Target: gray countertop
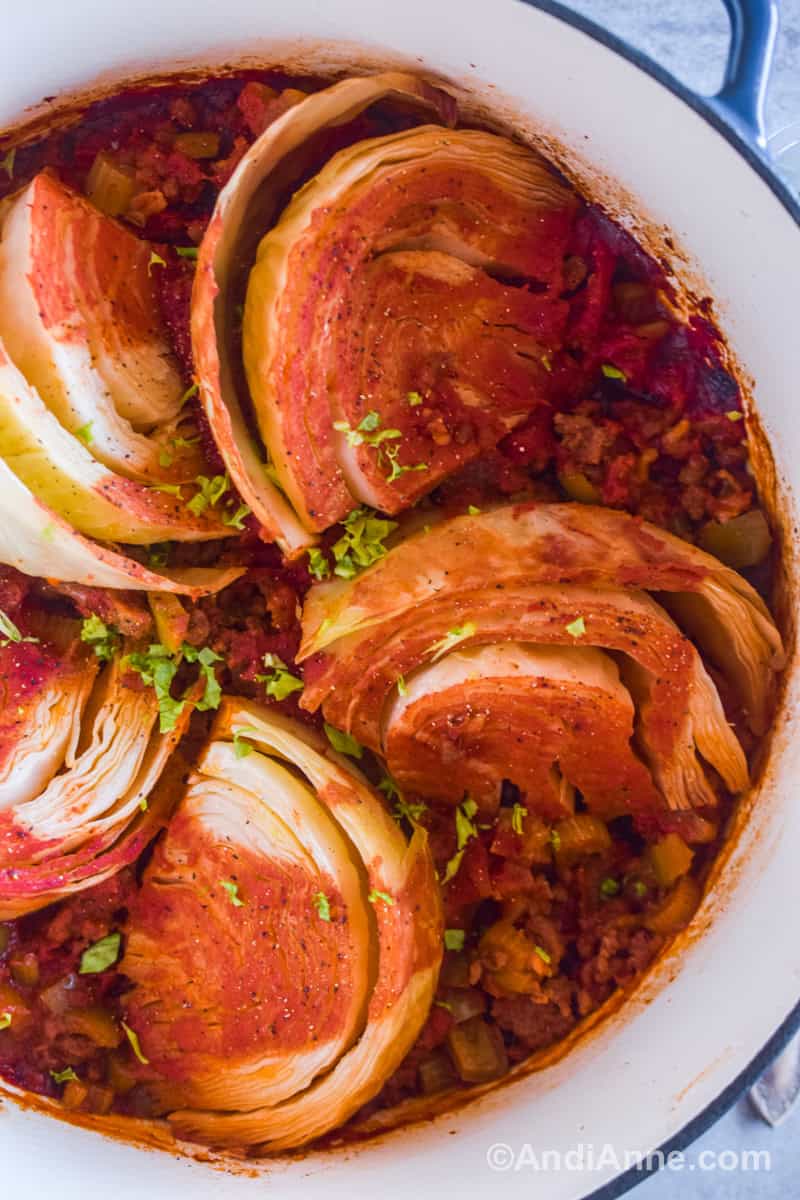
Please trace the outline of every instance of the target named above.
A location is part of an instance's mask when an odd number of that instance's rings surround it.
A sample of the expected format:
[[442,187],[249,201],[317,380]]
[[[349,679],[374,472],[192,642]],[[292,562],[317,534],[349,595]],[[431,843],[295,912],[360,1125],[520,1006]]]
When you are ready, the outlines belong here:
[[[738,1200],[757,1196],[759,1200],[793,1200],[800,1192],[800,1107],[777,1129],[772,1129],[757,1117],[745,1097],[687,1152],[687,1168],[678,1173],[665,1170],[642,1182],[635,1192],[636,1200]],[[698,92],[711,95],[719,86],[724,68],[728,36],[728,22],[721,0],[661,0],[656,4],[632,0],[565,0],[568,6],[604,26],[657,61]],[[773,136],[795,121],[800,139],[800,0],[782,0],[779,40],[767,106],[767,133]],[[762,1158],[760,1170],[721,1169],[721,1163],[733,1164],[734,1155],[723,1155],[716,1170],[703,1170],[700,1164],[717,1160],[699,1158],[703,1151],[741,1153],[745,1151],[767,1151],[770,1160],[768,1170]],[[780,173],[800,191],[800,147],[779,160]]]

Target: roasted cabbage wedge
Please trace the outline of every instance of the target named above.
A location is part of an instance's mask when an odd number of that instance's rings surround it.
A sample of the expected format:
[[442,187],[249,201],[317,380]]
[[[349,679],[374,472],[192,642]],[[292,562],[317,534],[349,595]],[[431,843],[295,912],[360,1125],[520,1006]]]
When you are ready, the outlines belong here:
[[[642,830],[680,828],[689,835],[700,830],[691,811],[715,804],[715,788],[704,767],[710,763],[733,794],[749,781],[745,756],[712,679],[691,637],[730,684],[739,719],[759,731],[767,721],[775,673],[782,661],[781,639],[763,602],[746,581],[707,554],[657,528],[619,512],[576,504],[515,506],[451,519],[409,536],[358,578],[315,586],[305,604],[300,659],[306,662],[302,704],[383,756],[400,786],[458,802],[468,791],[488,806],[497,805],[504,778],[518,785],[535,811],[554,818],[571,802],[562,780],[580,789],[587,804],[605,818],[631,812]],[[683,621],[690,638],[676,623],[665,604]]]
[[13,919],[97,884],[134,861],[164,823],[171,804],[171,795],[156,786],[188,721],[193,705],[186,704],[170,734],[158,733],[158,703],[153,690],[130,687],[121,654],[101,668],[95,654],[79,641],[79,625],[70,621],[49,621],[38,640],[0,644],[0,680],[3,689],[0,725],[0,920]]
[[210,737],[164,839],[157,847],[129,916],[122,970],[136,985],[125,999],[126,1021],[136,1033],[147,1064],[147,1085],[177,1136],[221,1147],[245,1147],[264,1153],[300,1145],[340,1124],[376,1093],[412,1045],[427,1015],[436,985],[442,942],[441,908],[426,834],[419,829],[408,843],[364,778],[311,731],[255,703],[225,697]]
[[0,243],[0,334],[8,353],[58,422],[69,432],[81,431],[90,455],[115,474],[145,483],[187,483],[206,470],[196,430],[183,414],[184,383],[160,316],[156,277],[163,259],[156,249],[107,216],[48,172],[42,172],[12,200],[2,224]]
[[0,457],[0,560],[26,574],[58,582],[73,583],[95,588],[128,589],[139,591],[177,593],[195,598],[221,590],[245,573],[243,567],[190,567],[171,569],[148,567],[112,546],[103,545],[80,534],[56,512],[49,508],[19,479]]
[[220,195],[200,249],[192,301],[192,344],[202,402],[233,483],[264,529],[264,537],[277,540],[283,550],[294,557],[315,541],[313,529],[304,524],[274,479],[274,466],[248,423],[243,406],[241,371],[235,331],[241,322],[239,306],[244,299],[246,272],[254,260],[258,242],[276,218],[288,168],[296,179],[319,152],[317,136],[351,120],[376,101],[388,98],[423,108],[451,126],[455,121],[455,104],[452,97],[415,76],[397,71],[378,75],[348,79],[306,97],[273,122],[249,150]]
[[392,514],[412,504],[446,475],[489,449],[549,396],[551,354],[560,346],[566,315],[562,266],[577,199],[528,148],[491,133],[425,126],[342,148],[296,196],[262,242],[249,281],[244,316],[244,361],[256,417],[282,486],[307,529],[324,530],[362,502]]

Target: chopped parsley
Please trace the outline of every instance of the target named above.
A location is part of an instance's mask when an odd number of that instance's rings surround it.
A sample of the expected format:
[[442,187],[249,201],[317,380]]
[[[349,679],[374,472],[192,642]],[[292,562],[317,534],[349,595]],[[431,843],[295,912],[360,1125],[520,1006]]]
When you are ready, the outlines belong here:
[[401,431],[397,429],[381,429],[381,417],[377,411],[373,410],[365,415],[356,427],[352,428],[347,421],[341,420],[333,422],[333,429],[344,434],[348,445],[353,448],[363,445],[378,447],[385,441],[398,439],[402,437]]
[[323,921],[330,922],[331,918],[330,903],[325,893],[320,891],[313,898],[313,903],[318,915]]
[[561,849],[561,836],[555,828],[551,828],[548,839],[553,850],[556,854]]
[[461,642],[474,636],[477,628],[473,622],[466,622],[463,626],[455,627],[447,632],[444,637],[429,647],[429,651],[432,655],[431,661],[435,662]]
[[646,884],[640,880],[636,880],[632,885],[632,889],[635,896],[640,899],[646,896],[648,890]]
[[395,899],[390,895],[373,887],[368,894],[368,901],[373,904],[374,904],[380,901],[388,906],[393,906],[395,903]]
[[39,644],[39,639],[35,637],[24,636],[17,626],[8,616],[4,611],[0,609],[0,636],[4,639],[0,642],[0,646],[5,647],[12,643],[17,644],[26,643],[35,644]]
[[148,549],[148,566],[152,569],[156,569],[161,568],[167,565],[170,548],[170,542],[152,544]]
[[353,757],[361,760],[363,753],[363,747],[353,736],[335,728],[325,721],[324,731],[332,747],[339,753]]
[[150,485],[153,490],[165,494],[174,496],[179,499],[182,499],[182,493],[181,486],[177,484],[162,483]]
[[734,423],[744,419],[744,414],[736,410],[732,410],[725,413],[728,420]]
[[154,251],[152,251],[148,262],[147,271],[149,277],[152,273],[152,268],[155,266],[166,267],[167,264],[164,258],[162,257]]
[[128,1026],[124,1020],[120,1022],[135,1056],[142,1065],[149,1065],[149,1059],[146,1058],[141,1048],[138,1036],[134,1030]]
[[68,1067],[61,1071],[50,1071],[51,1076],[55,1083],[60,1084],[79,1080],[78,1076],[72,1067]]
[[174,460],[172,454],[167,450],[162,448],[159,453],[159,465],[164,468],[168,468],[172,465]]
[[401,799],[402,794],[397,783],[390,773],[386,772],[377,785],[379,790],[384,793],[387,798],[390,802],[395,799]]
[[343,523],[345,532],[331,548],[335,561],[334,574],[342,578],[352,578],[381,558],[388,552],[383,542],[397,526],[396,522],[377,517],[372,510],[362,507],[351,512]]
[[196,246],[179,246],[174,247],[175,251],[180,258],[191,260],[197,260],[199,251]]
[[208,647],[198,649],[185,643],[181,649],[187,663],[198,663],[200,670],[200,675],[205,679],[205,687],[203,695],[196,705],[199,712],[218,709],[222,694],[213,665],[221,660],[221,656]]
[[198,488],[197,492],[187,504],[187,508],[196,516],[201,515],[209,506],[214,507],[229,488],[229,480],[227,474],[210,477],[200,475],[195,478],[194,482]]
[[473,516],[479,515],[481,513],[481,509],[474,505],[468,505],[468,515]]
[[452,1012],[453,1010],[452,1004],[446,1001],[440,999],[434,1000],[434,1006],[440,1007],[449,1012]]
[[91,646],[96,656],[103,662],[108,662],[113,658],[120,641],[119,634],[98,616],[94,614],[83,619],[80,636],[81,641]]
[[609,898],[618,894],[620,890],[620,885],[618,881],[612,877],[607,877],[602,880],[599,890],[602,896]]
[[609,379],[621,381],[623,383],[627,381],[627,377],[624,372],[612,364],[606,363],[601,365],[601,369],[603,376]]
[[473,820],[477,810],[477,803],[468,796],[457,809],[455,817],[457,852],[446,864],[445,873],[442,879],[442,883],[447,883],[456,875],[460,867],[468,842],[477,835],[477,827]]
[[542,947],[538,945],[534,945],[534,951],[541,961],[548,965],[552,962],[551,955]]
[[75,436],[87,445],[91,444],[93,439],[92,428],[94,422],[90,420],[82,426],[73,431]]
[[308,569],[310,574],[319,581],[330,576],[330,566],[326,557],[323,551],[316,547],[313,547],[308,549]]
[[14,171],[16,154],[16,147],[12,147],[5,155],[0,162],[0,168],[5,171],[9,179],[12,179],[14,175]]
[[459,951],[463,950],[465,942],[465,931],[461,929],[446,929],[444,932],[444,940],[445,948],[450,951]]
[[520,835],[523,833],[523,821],[529,811],[523,804],[515,803],[512,809],[511,824],[513,833]]
[[277,655],[268,652],[262,659],[267,672],[255,676],[256,683],[264,683],[266,694],[280,702],[284,700],[295,691],[301,691],[304,686],[303,680],[292,674],[284,661]]
[[117,932],[108,935],[98,941],[84,951],[81,957],[79,969],[79,974],[83,975],[100,973],[118,961],[121,942],[121,934]]
[[171,687],[178,670],[181,655],[189,663],[198,665],[205,684],[204,692],[196,706],[200,712],[218,708],[221,698],[221,689],[214,670],[214,664],[222,659],[209,646],[199,649],[184,643],[177,655],[172,655],[165,645],[157,643],[150,645],[146,651],[132,654],[126,657],[126,666],[138,674],[146,685],[153,687],[158,701],[160,732],[165,733],[174,729],[186,703],[186,697],[176,699],[171,694]]
[[237,908],[244,906],[244,901],[239,897],[238,890],[238,884],[232,881],[224,880],[219,884],[227,894],[232,906]]
[[397,679],[396,684],[397,689],[400,696],[405,696],[407,693],[407,687],[405,679],[403,675],[399,675]]
[[250,515],[252,511],[248,505],[242,503],[232,512],[226,513],[223,517],[223,524],[239,531],[245,530],[244,519]]
[[185,391],[182,395],[180,401],[181,406],[185,405],[190,400],[197,395],[199,389],[197,383],[193,382]]
[[407,393],[407,401],[410,407],[416,407],[422,405],[423,401],[421,394],[417,391],[411,391]]
[[415,802],[411,803],[407,801],[401,796],[395,805],[393,811],[393,816],[398,822],[405,819],[413,824],[417,823],[427,810],[428,805],[423,802]]
[[586,631],[585,621],[582,615],[566,626],[566,630],[573,638],[577,639],[585,635]]
[[0,1031],[7,1029],[12,1025],[12,1013],[5,1011],[0,1014]]
[[251,754],[254,748],[250,742],[243,740],[248,736],[256,735],[258,731],[251,727],[240,727],[233,730],[233,742],[235,757],[239,759],[245,758]]
[[423,462],[413,465],[403,465],[398,462],[399,446],[393,446],[384,448],[381,452],[390,463],[390,472],[386,479],[390,484],[407,472],[414,472],[425,471],[429,469],[429,465]]

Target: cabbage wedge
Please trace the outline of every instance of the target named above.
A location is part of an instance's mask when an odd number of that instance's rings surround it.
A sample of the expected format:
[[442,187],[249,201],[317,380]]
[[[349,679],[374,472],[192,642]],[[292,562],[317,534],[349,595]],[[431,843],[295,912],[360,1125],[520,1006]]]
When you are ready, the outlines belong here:
[[719,661],[719,669],[731,679],[745,719],[755,726],[767,718],[775,671],[781,660],[781,639],[758,595],[742,579],[703,552],[624,514],[577,505],[511,507],[446,521],[407,538],[356,579],[315,586],[306,602],[300,658],[307,660],[302,704],[386,758],[390,772],[407,788],[458,802],[468,790],[490,807],[498,803],[503,778],[518,784],[535,810],[554,818],[564,803],[559,779],[566,778],[602,816],[630,812],[642,830],[697,829],[692,812],[716,804],[715,787],[704,766],[710,763],[733,794],[747,787],[748,771],[744,753],[698,650],[646,588],[659,592],[659,601],[694,600],[716,636],[702,646],[713,660],[722,645],[740,661]]
[[315,135],[351,120],[372,104],[387,97],[424,108],[450,125],[455,122],[455,103],[449,95],[411,74],[391,72],[384,74],[348,79],[306,97],[273,122],[251,147],[220,194],[200,249],[192,301],[192,343],[201,398],[218,446],[236,488],[263,527],[266,538],[277,540],[284,552],[295,557],[315,541],[313,531],[305,526],[272,478],[266,453],[252,434],[236,387],[240,364],[232,360],[234,327],[238,324],[237,306],[244,298],[244,281],[236,275],[242,263],[251,266],[258,241],[275,217],[278,198],[285,181],[278,182],[281,164],[313,141]]
[[103,545],[85,537],[38,499],[0,458],[0,560],[26,574],[60,582],[74,583],[91,587],[174,593],[196,598],[222,590],[244,573],[244,568],[187,567],[169,570],[149,568],[115,548]]
[[180,1138],[265,1153],[301,1145],[343,1122],[375,1094],[409,1050],[427,1015],[438,978],[442,933],[439,897],[425,833],[419,830],[409,844],[361,775],[309,730],[249,701],[224,698],[206,748],[162,844],[157,849],[127,923],[127,952],[120,968],[136,983],[127,1000],[126,1021],[135,1029],[150,1067],[148,1088],[169,1111],[170,1126]]
[[449,474],[486,451],[550,395],[550,357],[561,344],[568,310],[563,299],[563,263],[577,200],[533,151],[500,136],[479,131],[424,127],[363,141],[339,151],[295,197],[261,243],[248,285],[243,334],[244,361],[256,419],[282,487],[307,528],[322,531],[363,503],[392,514],[410,506]]
[[149,544],[168,540],[195,541],[233,535],[235,531],[224,523],[221,514],[211,504],[197,514],[186,505],[195,491],[194,485],[183,491],[176,485],[167,492],[115,474],[96,461],[79,435],[64,428],[14,364],[0,342],[0,457],[28,489],[80,532],[91,537],[134,544]]
[[115,474],[144,483],[178,483],[191,481],[206,469],[196,432],[182,410],[185,387],[160,317],[156,278],[161,258],[150,245],[107,216],[48,172],[42,172],[9,203],[0,237],[0,335],[12,360],[65,431],[82,430],[91,456]]
[[2,757],[0,761],[0,919],[13,919],[97,884],[135,860],[162,825],[172,802],[171,794],[156,787],[192,712],[192,703],[186,704],[170,734],[157,733],[158,703],[152,689],[138,690],[127,685],[120,655],[98,672],[97,658],[77,641],[78,626],[65,621],[60,629],[49,628],[50,637],[37,642],[11,643],[0,648],[0,677],[3,686]]

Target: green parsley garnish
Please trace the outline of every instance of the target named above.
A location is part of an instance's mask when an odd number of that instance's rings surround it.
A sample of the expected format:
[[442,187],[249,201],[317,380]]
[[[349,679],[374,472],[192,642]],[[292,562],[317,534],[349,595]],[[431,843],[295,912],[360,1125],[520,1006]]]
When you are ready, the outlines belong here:
[[632,886],[632,889],[636,897],[640,899],[647,895],[648,890],[646,884],[640,880],[635,880]]
[[181,397],[180,402],[181,406],[185,405],[192,398],[197,395],[199,389],[197,383],[193,382],[185,391]]
[[387,893],[374,888],[372,888],[368,895],[368,901],[374,904],[379,901],[380,901],[389,906],[393,906],[395,903],[395,899]]
[[233,742],[235,757],[239,759],[249,756],[252,752],[254,748],[252,744],[244,739],[248,736],[256,735],[258,731],[251,727],[240,727],[233,730]]
[[361,760],[363,753],[363,746],[351,735],[339,730],[325,722],[324,731],[332,747],[339,753],[353,757]]
[[387,478],[387,482],[393,482],[407,472],[414,472],[425,471],[429,469],[428,463],[419,463],[415,465],[402,465],[398,462],[399,446],[386,447],[386,448],[380,452],[390,462],[390,472]]
[[324,921],[331,922],[330,904],[326,894],[320,891],[313,898],[313,903],[319,917]]
[[585,620],[584,620],[583,616],[580,616],[566,626],[566,630],[573,638],[577,639],[583,636],[586,632]]
[[392,814],[398,822],[405,819],[413,824],[417,823],[427,810],[427,805],[423,802],[410,803],[401,796],[395,805]]
[[244,907],[244,901],[239,897],[238,890],[238,884],[232,881],[224,880],[219,883],[227,894],[233,907]]
[[401,799],[402,794],[397,783],[390,773],[386,772],[377,785],[379,790],[384,793],[390,802],[395,799]]
[[197,247],[193,246],[178,246],[174,248],[178,256],[184,259],[197,260],[199,251]]
[[600,884],[600,894],[609,898],[618,894],[620,890],[620,885],[618,881],[611,877],[605,877]]
[[111,661],[119,645],[119,634],[95,614],[83,619],[80,636],[81,641],[91,646],[96,656],[103,662]]
[[404,676],[400,675],[397,679],[396,684],[399,696],[405,696],[407,693],[407,687]]
[[622,382],[626,382],[627,378],[624,372],[612,364],[605,363],[607,364],[602,364],[601,369],[603,376],[609,379],[617,380]]
[[468,505],[468,515],[473,516],[481,514],[481,509],[474,505]]
[[12,147],[6,154],[0,162],[0,166],[6,173],[9,179],[12,179],[14,175],[14,171],[16,154],[16,147]]
[[369,411],[354,429],[347,421],[341,420],[333,422],[333,430],[344,433],[349,446],[354,448],[363,444],[372,447],[379,447],[384,441],[398,439],[402,437],[401,431],[397,429],[381,429],[381,417],[376,410]]
[[302,690],[304,686],[303,680],[292,674],[283,660],[275,654],[268,653],[263,656],[263,664],[267,669],[266,673],[255,675],[256,682],[264,683],[266,694],[280,702],[284,700],[293,692]]
[[744,414],[736,410],[732,410],[725,413],[728,420],[734,423],[744,419]]
[[199,649],[184,643],[178,655],[174,656],[160,642],[149,646],[146,652],[138,652],[127,656],[126,667],[139,674],[145,684],[154,688],[159,708],[159,728],[162,733],[173,730],[186,704],[186,698],[176,699],[171,696],[171,687],[178,670],[181,655],[189,663],[198,665],[205,680],[204,694],[196,705],[199,712],[218,708],[221,697],[221,689],[215,675],[214,664],[222,659],[209,646]]
[[244,522],[245,518],[250,515],[252,511],[248,505],[242,503],[236,508],[235,512],[229,512],[223,516],[223,524],[236,530],[241,531],[245,529]]
[[55,1083],[60,1084],[80,1080],[73,1068],[69,1067],[61,1071],[50,1071],[51,1076]]
[[457,847],[457,853],[446,863],[445,872],[441,883],[447,883],[458,873],[468,841],[477,836],[477,827],[472,818],[474,817],[477,811],[477,805],[475,801],[468,797],[457,808],[455,816]]
[[98,941],[84,951],[81,957],[79,971],[80,975],[100,973],[118,961],[121,941],[121,934],[117,932],[108,935]]
[[197,476],[194,481],[199,490],[187,504],[187,508],[195,515],[200,515],[210,506],[214,507],[229,488],[229,480],[227,474],[210,477],[202,475]]
[[87,445],[91,444],[93,437],[92,431],[93,421],[90,421],[73,431],[75,436]]
[[335,561],[334,574],[342,578],[352,578],[387,554],[384,541],[393,530],[397,528],[397,523],[389,520],[378,518],[373,511],[366,508],[359,508],[351,512],[343,523],[345,532],[333,546],[332,551]]
[[0,646],[5,647],[12,643],[17,644],[25,643],[38,644],[40,639],[33,637],[24,636],[16,625],[3,610],[0,610],[0,633],[3,639],[0,643]]
[[125,1021],[121,1021],[121,1025],[127,1037],[136,1058],[143,1065],[149,1065],[149,1059],[146,1058],[142,1051],[138,1036],[134,1030],[128,1026]]
[[434,1006],[440,1007],[449,1012],[453,1012],[452,1004],[446,1001],[440,999],[434,1000]]
[[172,454],[167,450],[162,448],[159,453],[159,465],[164,468],[168,468],[172,465],[174,460]]
[[411,391],[407,393],[407,401],[410,407],[414,407],[419,406],[423,403],[423,399],[421,395],[418,391]]
[[154,251],[152,251],[148,262],[147,271],[148,275],[152,275],[152,267],[157,266],[166,267],[167,264],[164,258],[159,255]]
[[473,622],[466,622],[463,626],[455,627],[447,632],[444,637],[429,647],[429,651],[432,655],[431,661],[435,662],[461,642],[475,635],[477,627]]
[[330,566],[323,551],[316,547],[313,547],[308,549],[308,569],[310,574],[319,580],[326,578],[330,575]]
[[551,956],[544,948],[535,944],[534,951],[536,954],[545,964],[549,965],[552,961]]
[[198,663],[200,670],[200,675],[205,679],[205,689],[203,695],[196,705],[199,712],[218,709],[222,694],[221,689],[215,673],[214,664],[221,661],[221,656],[213,651],[209,646],[198,649],[185,643],[181,649],[187,663]]
[[461,929],[446,929],[444,932],[444,942],[446,950],[455,951],[459,951],[463,950],[465,942],[465,931]]
[[12,1013],[5,1011],[0,1014],[0,1031],[4,1030],[10,1027],[12,1022]]
[[166,566],[168,560],[170,548],[170,542],[152,544],[148,549],[148,566],[153,569],[157,569]]
[[557,853],[561,847],[561,836],[555,828],[551,828],[549,835],[549,841],[553,851]]
[[528,812],[527,808],[521,804],[515,803],[512,809],[511,826],[514,833],[520,835],[523,833],[523,821]]
[[179,499],[182,499],[182,493],[181,486],[177,484],[162,483],[151,485],[152,490],[165,494],[172,495]]

